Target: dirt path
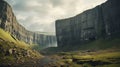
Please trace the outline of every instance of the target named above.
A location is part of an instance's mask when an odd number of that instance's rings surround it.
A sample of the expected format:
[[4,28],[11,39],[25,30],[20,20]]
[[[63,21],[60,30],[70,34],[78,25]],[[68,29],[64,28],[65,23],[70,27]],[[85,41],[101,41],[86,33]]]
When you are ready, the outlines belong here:
[[46,57],[42,58],[39,62],[39,66],[45,67],[46,66],[56,66],[58,60],[48,57]]
[[[54,58],[51,58],[52,57],[46,56],[46,57],[37,60],[32,60],[28,62],[22,63],[21,64],[14,64],[14,65],[5,65],[5,66],[4,65],[2,67],[60,67],[61,65],[57,62],[58,60]],[[1,67],[1,66],[0,67]]]

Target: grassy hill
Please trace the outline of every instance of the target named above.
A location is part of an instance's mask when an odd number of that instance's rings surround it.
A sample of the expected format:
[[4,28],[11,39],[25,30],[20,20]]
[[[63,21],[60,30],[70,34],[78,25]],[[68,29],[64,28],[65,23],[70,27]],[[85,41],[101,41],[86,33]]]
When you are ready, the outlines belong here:
[[7,32],[1,29],[0,30],[0,64],[7,64],[11,63],[9,64],[13,63],[17,63],[15,62],[20,63],[27,61],[29,61],[31,59],[38,59],[42,57],[42,55],[41,55],[36,51],[31,49],[31,46],[22,41],[20,41],[13,36],[11,35]]

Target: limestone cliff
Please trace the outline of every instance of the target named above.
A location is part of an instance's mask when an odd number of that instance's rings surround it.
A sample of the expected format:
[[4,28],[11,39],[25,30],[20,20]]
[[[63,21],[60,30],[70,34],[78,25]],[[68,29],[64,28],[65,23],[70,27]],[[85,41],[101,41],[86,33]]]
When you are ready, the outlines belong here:
[[[36,44],[43,45],[44,44],[44,46],[49,45],[47,44],[42,43],[44,42],[51,43],[51,41],[48,40],[50,39],[51,40],[55,40],[53,41],[52,42],[52,43],[56,42],[55,37],[56,36],[48,35],[40,34],[33,32],[31,32],[27,30],[17,22],[17,20],[14,14],[10,5],[3,0],[0,0],[0,28],[4,29],[4,30],[9,32],[10,34],[14,36],[18,39],[27,42],[25,43],[33,44],[31,43]],[[44,38],[41,37],[45,36],[44,37]],[[52,47],[52,44],[51,45]]]
[[69,45],[73,45],[78,44],[85,43],[89,41],[94,40],[101,38],[108,38],[116,36],[119,36],[120,34],[120,12],[119,14],[120,10],[120,1],[118,0],[108,0],[107,2],[96,7],[92,9],[85,11],[84,12],[80,14],[70,18],[58,20],[56,22],[56,33],[58,44],[58,46],[63,47],[61,46]]

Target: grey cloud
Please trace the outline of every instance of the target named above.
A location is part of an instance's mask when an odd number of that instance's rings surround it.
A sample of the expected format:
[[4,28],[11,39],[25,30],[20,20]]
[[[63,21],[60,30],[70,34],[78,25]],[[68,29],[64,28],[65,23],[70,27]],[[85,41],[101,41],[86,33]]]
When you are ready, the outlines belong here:
[[33,23],[35,24],[31,24],[28,28],[30,29],[28,30],[35,31],[48,32],[54,32],[55,30],[55,28],[53,27],[55,27],[53,23],[49,24],[45,24],[47,25],[43,24]]
[[53,6],[58,6],[63,5],[63,4],[62,0],[50,0],[50,2],[51,2]]

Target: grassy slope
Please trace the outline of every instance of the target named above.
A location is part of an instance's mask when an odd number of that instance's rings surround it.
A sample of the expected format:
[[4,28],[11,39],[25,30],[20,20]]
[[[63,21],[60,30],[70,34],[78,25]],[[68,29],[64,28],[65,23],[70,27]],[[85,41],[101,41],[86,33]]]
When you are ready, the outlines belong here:
[[[12,36],[7,32],[3,31],[5,30],[0,29],[0,38],[4,40],[5,41],[13,42],[14,43],[18,46],[24,48],[29,48],[30,46],[24,42],[23,41],[19,41],[18,39],[13,36]],[[13,37],[14,37],[14,38],[13,39]]]
[[[98,50],[110,48],[120,48],[120,38],[113,38],[111,39],[100,39],[90,42],[89,42],[85,44],[81,44],[75,45],[77,44],[73,45],[75,44],[71,45],[65,45],[64,47],[60,47],[57,49],[60,49],[64,51],[69,51],[82,50]],[[51,49],[54,50],[54,49],[55,48]]]
[[[3,31],[5,30],[0,29],[0,63],[5,63],[9,62],[7,63],[16,62],[16,60],[20,59],[18,60],[21,61],[29,60],[29,58],[39,58],[42,57],[39,53],[35,51],[30,48],[30,45],[29,45],[22,41],[20,41],[13,36],[12,36],[7,32]],[[14,53],[10,54],[10,50],[13,50],[11,49],[15,49],[16,53]],[[28,56],[24,56],[24,54],[27,55],[29,55],[29,57]],[[28,51],[29,54],[27,54]]]

